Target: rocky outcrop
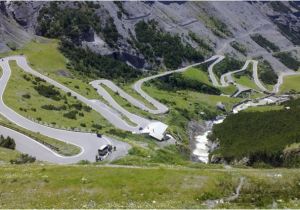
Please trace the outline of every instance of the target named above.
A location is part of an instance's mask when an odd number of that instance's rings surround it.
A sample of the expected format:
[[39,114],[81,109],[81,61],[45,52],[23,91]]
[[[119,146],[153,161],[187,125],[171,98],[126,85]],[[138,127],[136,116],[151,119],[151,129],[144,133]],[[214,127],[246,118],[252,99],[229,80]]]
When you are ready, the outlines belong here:
[[[283,5],[288,9],[282,11],[271,3],[259,2],[191,2],[187,1],[175,2],[133,2],[127,1],[118,3],[110,2],[93,2],[93,9],[99,18],[99,23],[103,26],[111,17],[120,36],[114,48],[108,46],[105,42],[101,33],[95,35],[93,30],[83,36],[81,41],[83,46],[87,46],[95,52],[100,54],[113,56],[130,64],[138,68],[145,67],[151,68],[143,55],[140,54],[133,44],[135,24],[142,20],[146,21],[152,19],[157,21],[162,30],[174,34],[179,34],[183,43],[187,43],[196,48],[201,47],[199,43],[190,37],[191,32],[212,47],[215,52],[234,55],[242,59],[246,57],[235,49],[231,47],[231,41],[236,41],[243,44],[247,50],[246,55],[253,57],[263,56],[275,63],[276,58],[272,57],[268,51],[255,43],[249,36],[255,33],[261,34],[266,38],[277,45],[280,49],[284,50],[293,46],[293,43],[298,37],[300,27],[299,16],[299,6],[284,1]],[[17,27],[28,34],[35,32],[37,25],[37,19],[39,12],[42,7],[49,6],[50,2],[1,2],[0,6],[1,14],[0,18],[3,23],[5,17],[11,21],[16,22],[18,26],[11,25],[7,26],[6,31],[13,31]],[[85,2],[59,2],[60,9],[67,7],[74,8],[78,7]],[[6,39],[14,39],[15,33],[12,35],[4,37],[0,46],[0,51],[9,50],[6,46]],[[282,65],[276,64],[274,67],[276,71],[280,71],[284,70]],[[291,30],[288,35],[278,25],[282,25]],[[30,39],[20,37],[20,40],[25,41]]]

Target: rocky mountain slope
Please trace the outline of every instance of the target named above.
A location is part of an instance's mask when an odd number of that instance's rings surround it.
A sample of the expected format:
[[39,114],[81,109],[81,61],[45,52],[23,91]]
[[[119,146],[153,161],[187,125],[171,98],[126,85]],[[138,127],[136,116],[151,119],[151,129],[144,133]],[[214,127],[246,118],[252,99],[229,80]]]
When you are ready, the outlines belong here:
[[[258,42],[253,40],[253,36],[258,34],[270,42],[276,45],[279,51],[290,51],[294,57],[299,57],[299,47],[300,37],[299,33],[300,27],[300,5],[296,2],[92,2],[88,3],[80,2],[58,2],[58,6],[61,10],[87,7],[89,12],[93,13],[95,21],[99,24],[99,30],[91,26],[88,32],[80,36],[79,45],[88,47],[95,52],[102,55],[108,55],[123,61],[138,68],[152,68],[164,58],[157,58],[155,62],[147,57],[142,49],[137,47],[136,26],[140,21],[146,21],[155,20],[163,33],[177,34],[184,45],[189,45],[201,52],[205,57],[217,53],[234,55],[242,59],[246,57],[262,57],[270,63],[276,72],[290,70],[272,55],[274,53]],[[34,34],[41,35],[40,19],[46,20],[53,17],[46,13],[40,14],[44,7],[50,7],[50,2],[1,2],[0,27],[0,53],[19,46],[34,38]],[[193,62],[193,59],[185,59],[182,64]]]

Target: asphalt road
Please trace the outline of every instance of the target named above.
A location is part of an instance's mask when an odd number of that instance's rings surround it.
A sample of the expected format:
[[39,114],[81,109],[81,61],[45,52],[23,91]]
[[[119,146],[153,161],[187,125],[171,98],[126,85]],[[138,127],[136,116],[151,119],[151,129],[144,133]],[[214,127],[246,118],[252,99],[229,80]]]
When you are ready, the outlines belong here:
[[[34,122],[20,115],[10,108],[5,105],[2,97],[11,74],[11,70],[8,61],[15,60],[18,66],[26,72],[41,78],[64,91],[69,92],[79,100],[92,108],[103,116],[116,127],[128,131],[137,132],[139,126],[145,126],[151,121],[131,113],[119,105],[106,91],[100,84],[105,82],[110,89],[116,89],[123,94],[126,99],[131,103],[138,104],[142,107],[142,103],[131,97],[111,82],[103,80],[98,80],[91,83],[97,90],[99,94],[109,102],[109,106],[98,100],[90,100],[50,78],[35,71],[28,65],[25,56],[12,56],[1,59],[0,65],[3,70],[2,76],[0,80],[0,113],[10,121],[23,128],[68,143],[75,145],[81,148],[81,152],[76,156],[66,157],[58,154],[47,147],[31,138],[13,130],[0,126],[0,133],[5,136],[10,136],[15,139],[17,145],[16,147],[18,151],[34,156],[39,160],[47,161],[52,163],[65,164],[75,163],[81,160],[86,160],[94,162],[99,147],[105,144],[112,144],[118,149],[107,158],[113,160],[126,155],[130,147],[129,144],[104,136],[100,138],[95,134],[63,130],[50,127]],[[157,110],[152,112],[157,114],[166,112],[168,108],[142,91],[140,87],[142,83],[149,80],[176,72],[184,71],[190,67],[201,63],[197,63],[187,67],[142,79],[137,82],[136,89],[140,92],[143,97],[155,106]],[[132,126],[123,120],[119,112],[128,117],[131,121],[136,122],[137,126]],[[203,62],[210,61],[213,57]]]
[[144,83],[153,79],[154,79],[168,75],[174,73],[183,72],[190,68],[207,62],[212,61],[218,58],[219,56],[215,55],[217,56],[213,56],[202,62],[196,63],[192,65],[190,65],[186,67],[175,70],[168,71],[155,75],[147,77],[137,81],[133,86],[133,89],[138,93],[144,98],[152,104],[157,108],[157,110],[152,112],[160,113],[164,113],[168,111],[168,107],[167,107],[156,100],[150,96],[145,92],[141,88],[143,84]]
[[260,81],[258,75],[258,61],[252,60],[253,66],[253,75],[252,73],[253,79],[257,87],[264,92],[269,92]]
[[[95,156],[99,147],[105,144],[111,144],[117,147],[117,151],[112,154],[109,158],[111,160],[121,157],[127,154],[130,145],[126,143],[104,136],[100,139],[95,134],[62,130],[45,126],[32,121],[20,115],[5,105],[2,98],[5,88],[11,74],[11,70],[8,62],[11,60],[16,60],[17,64],[26,72],[43,79],[49,83],[57,87],[66,92],[70,92],[72,96],[76,96],[78,100],[89,106],[108,120],[111,124],[120,129],[133,132],[140,133],[139,127],[144,127],[153,121],[131,113],[118,104],[102,86],[104,85],[116,92],[134,106],[153,114],[162,114],[168,112],[168,107],[151,97],[145,92],[141,88],[144,82],[174,73],[179,72],[184,72],[189,68],[210,61],[214,61],[208,68],[209,76],[212,82],[215,87],[225,87],[232,83],[238,88],[238,91],[243,91],[248,88],[234,82],[231,74],[244,71],[251,61],[253,64],[253,77],[256,84],[262,91],[266,90],[259,80],[257,73],[257,61],[253,60],[247,60],[242,69],[229,72],[222,75],[219,83],[213,71],[213,66],[222,61],[225,57],[221,55],[215,55],[210,58],[202,62],[191,65],[175,70],[165,72],[138,80],[132,88],[156,108],[154,109],[149,108],[142,102],[134,98],[128,94],[109,80],[96,80],[90,83],[97,91],[108,103],[108,105],[98,100],[90,100],[65,86],[35,71],[28,65],[25,57],[21,56],[13,56],[4,58],[0,61],[0,65],[3,70],[3,74],[0,80],[0,113],[10,121],[24,128],[33,132],[38,132],[46,136],[57,139],[61,141],[79,146],[81,150],[80,154],[70,157],[65,157],[58,154],[43,145],[28,137],[20,133],[4,127],[0,126],[1,134],[10,136],[16,140],[18,150],[36,157],[37,159],[60,164],[75,163],[81,160],[95,161]],[[294,72],[286,72],[279,75],[278,81],[274,88],[274,92],[278,92],[284,76],[299,74]],[[121,116],[125,116],[136,125],[130,125]]]
[[219,82],[216,76],[215,76],[213,67],[224,59],[225,57],[221,55],[216,55],[217,59],[208,67],[209,76],[212,83],[215,87],[226,87],[232,84],[236,86],[237,90],[232,97],[236,97],[241,93],[245,91],[251,89],[248,87],[246,87],[242,85],[235,82],[232,77],[233,74],[243,71],[247,69],[247,67],[252,60],[247,60],[242,68],[238,70],[230,71],[221,75],[220,80],[220,84]]
[[77,132],[62,130],[45,126],[32,121],[20,115],[13,110],[6,106],[3,101],[3,94],[7,83],[9,79],[11,74],[11,69],[7,61],[14,58],[4,59],[4,60],[0,62],[3,72],[2,76],[0,80],[0,113],[6,118],[17,125],[33,132],[38,132],[43,135],[60,140],[61,141],[79,146],[82,150],[80,154],[75,156],[69,157],[63,157],[50,150],[47,150],[34,140],[23,135],[15,131],[0,127],[1,133],[8,134],[12,137],[22,137],[19,139],[15,139],[17,143],[23,140],[26,140],[26,147],[24,143],[17,145],[17,149],[21,151],[21,152],[25,152],[35,157],[40,160],[44,160],[49,162],[65,164],[68,163],[75,163],[80,160],[84,160],[95,161],[95,156],[99,147],[105,144],[110,144],[115,145],[118,151],[114,152],[110,158],[113,159],[126,155],[128,150],[131,147],[128,144],[114,139],[103,136],[102,138],[98,138],[96,134],[90,133]]

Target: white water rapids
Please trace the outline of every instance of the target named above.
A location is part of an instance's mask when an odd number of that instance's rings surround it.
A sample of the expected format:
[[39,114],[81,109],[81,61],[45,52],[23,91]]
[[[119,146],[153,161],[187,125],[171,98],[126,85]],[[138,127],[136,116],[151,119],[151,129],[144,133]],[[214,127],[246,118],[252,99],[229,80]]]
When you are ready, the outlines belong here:
[[[209,159],[210,158],[208,158],[211,146],[212,143],[208,140],[208,136],[211,132],[214,124],[218,124],[223,122],[225,120],[226,116],[225,117],[217,118],[216,120],[208,121],[207,124],[208,130],[202,134],[195,137],[195,142],[196,140],[195,146],[195,150],[194,148],[193,154],[198,157],[199,160],[204,163],[208,163]],[[263,105],[272,104],[278,101],[283,99],[283,95],[280,99],[280,95],[277,99],[277,97],[270,96],[270,97],[263,98],[256,101],[247,101],[236,106],[232,109],[232,113],[235,114],[250,107],[260,106]]]

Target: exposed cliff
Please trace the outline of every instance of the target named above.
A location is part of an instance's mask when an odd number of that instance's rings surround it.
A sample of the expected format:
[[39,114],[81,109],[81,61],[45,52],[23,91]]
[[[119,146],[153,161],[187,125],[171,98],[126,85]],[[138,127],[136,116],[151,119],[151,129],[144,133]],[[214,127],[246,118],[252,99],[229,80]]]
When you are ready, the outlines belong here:
[[[280,62],[266,49],[251,38],[252,35],[259,34],[277,46],[282,51],[293,51],[296,56],[297,52],[295,45],[299,44],[300,17],[299,6],[296,2],[269,2],[265,3],[261,2],[92,2],[88,3],[80,2],[58,2],[58,7],[63,10],[67,9],[90,8],[90,12],[94,14],[98,29],[93,26],[86,32],[80,36],[79,45],[87,46],[93,51],[102,55],[109,55],[139,68],[147,67],[151,68],[164,57],[158,57],[153,61],[146,56],[144,51],[137,47],[136,24],[142,21],[156,20],[159,29],[164,33],[168,33],[179,36],[181,41],[185,45],[190,45],[198,50],[205,56],[215,53],[232,54],[242,59],[246,56],[257,57],[261,56],[268,60],[276,71],[287,70],[287,67]],[[1,11],[0,17],[1,29],[0,34],[2,38],[0,42],[0,51],[9,50],[8,43],[15,43],[20,46],[32,38],[34,34],[41,35],[40,19],[54,18],[47,14],[41,14],[42,9],[50,6],[50,2],[14,2],[6,3],[2,2],[0,7]],[[182,64],[186,62],[193,62],[193,60],[185,59]]]

